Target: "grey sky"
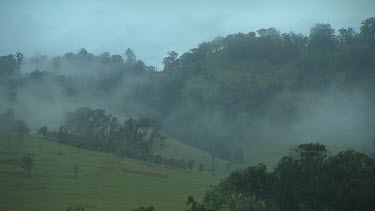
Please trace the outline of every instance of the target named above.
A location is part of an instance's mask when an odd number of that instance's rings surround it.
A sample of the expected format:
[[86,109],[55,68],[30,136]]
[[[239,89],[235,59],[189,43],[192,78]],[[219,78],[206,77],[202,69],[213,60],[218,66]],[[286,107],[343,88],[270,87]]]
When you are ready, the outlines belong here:
[[107,51],[113,54],[123,54],[128,47],[134,50],[138,58],[143,60],[149,65],[154,65],[160,68],[162,58],[166,56],[166,51],[175,50],[180,53],[185,52],[202,42],[211,40],[218,36],[224,36],[231,33],[255,31],[261,28],[275,27],[282,32],[292,31],[307,34],[312,25],[316,23],[329,23],[336,29],[350,26],[358,29],[362,20],[375,15],[375,0],[256,0],[232,0],[189,0],[185,1],[171,0],[72,0],[0,0],[0,55],[21,51],[28,57],[36,53],[46,54],[50,56],[62,55],[67,52],[78,52],[80,48],[84,47],[90,52],[97,54]]

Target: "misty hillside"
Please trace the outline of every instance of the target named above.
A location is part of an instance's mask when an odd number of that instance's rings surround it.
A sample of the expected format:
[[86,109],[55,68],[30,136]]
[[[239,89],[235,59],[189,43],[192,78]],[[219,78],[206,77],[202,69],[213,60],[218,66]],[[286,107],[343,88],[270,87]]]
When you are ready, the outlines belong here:
[[204,0],[181,1],[119,0],[94,1],[90,0],[34,1],[0,0],[0,210],[45,210],[86,211],[94,210],[159,211],[375,211],[375,0],[342,1],[304,0],[267,1],[245,0],[232,1]]
[[42,55],[26,58],[20,53],[1,57],[1,110],[13,109],[34,131],[44,125],[57,129],[63,122],[64,114],[85,106],[107,110],[121,119],[146,117],[158,119],[167,135],[192,146],[209,151],[215,150],[220,157],[231,161],[234,152],[239,149],[242,143],[252,143],[264,138],[281,136],[290,141],[302,136],[306,139],[315,139],[353,145],[360,149],[374,137],[374,119],[369,117],[374,114],[375,55],[374,34],[374,18],[363,20],[359,33],[352,28],[333,29],[329,24],[317,24],[312,27],[308,36],[296,33],[281,33],[276,28],[261,29],[254,32],[232,34],[203,43],[181,55],[171,50],[163,60],[164,68],[159,70],[140,61],[131,49],[127,49],[124,55],[111,55],[108,51],[96,56],[83,48],[77,53],[66,53],[62,56],[52,58]]

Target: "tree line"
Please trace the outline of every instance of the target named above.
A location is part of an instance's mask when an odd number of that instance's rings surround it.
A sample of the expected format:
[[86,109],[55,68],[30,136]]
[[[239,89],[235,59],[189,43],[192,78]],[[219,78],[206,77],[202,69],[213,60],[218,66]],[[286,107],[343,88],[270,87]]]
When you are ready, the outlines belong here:
[[[110,114],[106,114],[105,110],[97,109],[93,110],[87,107],[82,107],[65,115],[65,123],[55,132],[49,132],[46,126],[41,127],[37,132],[38,135],[48,138],[55,138],[58,142],[82,148],[113,154],[121,157],[125,157],[147,161],[160,165],[164,165],[170,168],[177,169],[184,171],[188,170],[192,172],[195,165],[195,160],[186,161],[185,159],[165,158],[154,152],[167,147],[166,136],[164,135],[160,124],[157,120],[148,118],[141,118],[137,120],[130,118],[121,123],[118,118]],[[201,174],[204,168],[200,163],[198,170]]]
[[[152,161],[155,155],[155,151],[166,147],[166,141],[167,137],[163,133],[160,123],[156,119],[142,118],[137,120],[129,118],[121,124],[118,118],[110,114],[106,114],[105,110],[97,109],[93,110],[87,107],[83,107],[65,115],[65,121],[55,134],[58,141],[65,144],[73,145],[79,147],[107,153],[112,153],[119,156],[133,158],[148,161]],[[45,128],[43,126],[39,131],[39,133],[44,133]]]

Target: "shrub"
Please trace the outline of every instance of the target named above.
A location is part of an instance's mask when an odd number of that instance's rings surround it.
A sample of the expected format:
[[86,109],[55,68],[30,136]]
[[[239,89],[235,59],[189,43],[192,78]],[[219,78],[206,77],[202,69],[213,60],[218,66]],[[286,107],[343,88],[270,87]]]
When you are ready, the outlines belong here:
[[23,163],[22,167],[24,171],[25,175],[25,176],[29,177],[31,176],[31,172],[33,164],[33,160],[31,154],[27,154],[22,157]]

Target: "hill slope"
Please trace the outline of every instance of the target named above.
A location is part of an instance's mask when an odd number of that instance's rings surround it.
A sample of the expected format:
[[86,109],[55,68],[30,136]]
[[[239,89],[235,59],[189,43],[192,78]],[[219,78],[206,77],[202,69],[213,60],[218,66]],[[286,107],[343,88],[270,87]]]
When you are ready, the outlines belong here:
[[[158,210],[184,210],[187,196],[192,195],[200,198],[211,184],[216,183],[220,177],[211,177],[210,172],[204,171],[201,176],[196,169],[192,172],[183,172],[145,162],[129,159],[118,158],[108,154],[85,150],[55,143],[32,136],[19,137],[7,134],[0,134],[0,190],[0,210],[16,209],[21,210],[65,210],[71,206],[79,206],[84,207],[88,210],[128,210],[141,206],[153,206]],[[33,155],[34,163],[31,178],[25,177],[22,172],[22,156],[29,153]],[[177,149],[182,151],[181,155],[186,154],[198,155],[202,159],[206,157],[203,152],[174,143],[170,143],[170,150],[176,152]],[[77,163],[79,167],[77,179],[74,175],[73,167]],[[171,152],[160,152],[165,154],[169,153],[174,156]],[[58,155],[60,151],[63,155]],[[218,161],[220,166],[222,161]]]

